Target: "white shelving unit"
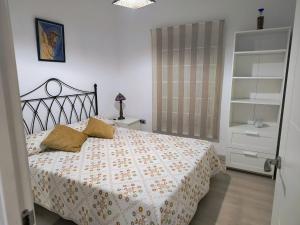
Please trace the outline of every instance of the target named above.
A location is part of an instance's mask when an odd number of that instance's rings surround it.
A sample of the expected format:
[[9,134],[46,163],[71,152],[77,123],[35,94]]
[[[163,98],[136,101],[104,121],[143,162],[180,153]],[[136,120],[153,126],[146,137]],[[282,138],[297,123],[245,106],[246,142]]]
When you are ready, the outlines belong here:
[[[229,145],[226,150],[226,163],[228,167],[269,175],[273,175],[273,171],[269,172],[264,172],[264,163],[267,158],[275,158],[277,143],[282,102],[286,71],[291,32],[290,27],[283,27],[260,30],[243,31],[235,33],[232,86],[230,108],[230,117],[229,126],[230,136]],[[263,127],[258,128],[254,125],[256,121],[263,121]]]

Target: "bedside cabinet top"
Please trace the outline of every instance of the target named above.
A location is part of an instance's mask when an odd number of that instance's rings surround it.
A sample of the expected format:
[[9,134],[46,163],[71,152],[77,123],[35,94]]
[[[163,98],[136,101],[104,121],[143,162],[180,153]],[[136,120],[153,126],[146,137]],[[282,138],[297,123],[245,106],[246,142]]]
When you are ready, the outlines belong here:
[[135,123],[139,123],[140,121],[140,119],[134,118],[128,118],[130,117],[126,118],[123,120],[117,120],[117,119],[113,121],[118,124],[130,125]]

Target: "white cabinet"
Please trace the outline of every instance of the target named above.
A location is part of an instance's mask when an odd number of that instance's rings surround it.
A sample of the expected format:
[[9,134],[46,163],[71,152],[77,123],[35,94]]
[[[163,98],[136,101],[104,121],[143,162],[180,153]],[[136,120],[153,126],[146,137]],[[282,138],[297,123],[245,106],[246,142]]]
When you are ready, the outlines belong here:
[[[235,35],[232,83],[230,109],[229,131],[230,135],[229,145],[226,149],[226,163],[227,167],[235,168],[268,175],[272,175],[272,173],[265,173],[263,165],[266,158],[275,158],[276,153],[280,118],[288,55],[291,31],[289,27],[237,32],[236,31]],[[254,124],[258,121],[264,126],[257,128]]]

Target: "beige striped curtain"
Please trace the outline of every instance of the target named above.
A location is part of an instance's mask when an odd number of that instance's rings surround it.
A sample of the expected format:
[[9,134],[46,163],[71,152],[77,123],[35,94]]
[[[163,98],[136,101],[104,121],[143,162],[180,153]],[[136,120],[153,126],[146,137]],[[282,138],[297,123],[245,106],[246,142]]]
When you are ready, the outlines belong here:
[[153,61],[153,131],[155,132],[171,134],[211,140],[219,140],[220,107],[221,89],[223,73],[223,38],[224,20],[217,21],[208,21],[191,24],[153,29],[151,32],[152,37]]

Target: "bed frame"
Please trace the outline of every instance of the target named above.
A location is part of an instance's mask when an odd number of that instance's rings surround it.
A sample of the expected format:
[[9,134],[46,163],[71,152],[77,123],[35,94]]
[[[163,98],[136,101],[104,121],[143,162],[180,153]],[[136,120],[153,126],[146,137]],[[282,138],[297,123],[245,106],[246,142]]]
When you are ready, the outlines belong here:
[[[21,105],[23,116],[24,129],[26,134],[31,134],[40,131],[46,130],[58,124],[69,124],[83,120],[93,116],[98,115],[97,88],[97,84],[94,84],[94,91],[86,91],[75,88],[56,78],[51,78],[32,90],[20,96],[21,98]],[[55,85],[54,91],[57,93],[53,94],[53,88],[50,87]],[[39,99],[35,97],[39,95]]]

